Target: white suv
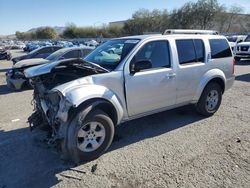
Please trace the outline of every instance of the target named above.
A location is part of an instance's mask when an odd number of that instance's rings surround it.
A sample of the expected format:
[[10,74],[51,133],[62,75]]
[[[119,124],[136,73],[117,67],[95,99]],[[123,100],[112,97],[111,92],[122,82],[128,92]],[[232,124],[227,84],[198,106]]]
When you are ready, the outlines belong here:
[[238,43],[235,49],[235,59],[236,61],[240,61],[243,58],[250,58],[250,35],[248,35],[246,39],[245,38],[244,42]]
[[[79,163],[97,158],[109,147],[113,139],[115,127],[122,122],[185,105],[194,104],[198,112],[206,116],[211,116],[217,111],[221,103],[222,94],[234,84],[234,61],[231,49],[226,38],[211,31],[170,30],[161,35],[135,36],[113,39],[100,46],[83,59],[74,59],[59,61],[48,64],[30,68],[25,71],[25,75],[33,81],[34,89],[35,112],[29,117],[30,126],[37,126],[47,124],[51,127],[52,139],[61,141],[62,150],[74,163]],[[115,46],[122,47],[122,53],[108,53],[109,49]]]

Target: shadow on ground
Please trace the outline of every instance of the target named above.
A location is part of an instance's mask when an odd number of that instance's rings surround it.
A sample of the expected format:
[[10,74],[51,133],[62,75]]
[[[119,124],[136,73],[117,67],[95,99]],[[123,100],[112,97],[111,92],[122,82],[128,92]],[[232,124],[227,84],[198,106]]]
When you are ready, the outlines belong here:
[[8,85],[0,85],[0,95],[4,95],[7,94],[15,92],[11,89],[6,86]]
[[250,73],[248,73],[246,74],[240,75],[235,77],[235,79],[239,81],[250,82]]
[[[55,148],[49,148],[47,144],[43,141],[46,137],[42,131],[36,131],[31,133],[28,128],[21,129],[4,132],[0,126],[0,183],[0,187],[50,187],[60,182],[55,175],[74,166],[59,159],[61,158]],[[115,137],[112,145],[108,152],[110,152],[131,144],[141,141],[145,139],[155,137],[163,134],[167,135],[168,132],[188,125],[193,122],[199,121],[203,118],[197,115],[194,111],[193,107],[189,106],[188,106],[160,113],[128,122],[121,125],[117,128]]]
[[6,69],[0,69],[0,73],[2,72],[6,72],[11,69],[8,68]]
[[22,89],[18,90],[16,90],[9,88],[5,83],[4,85],[0,85],[0,95],[3,95],[12,93],[16,93],[24,91],[31,90],[31,88],[30,88],[26,85],[23,86]]

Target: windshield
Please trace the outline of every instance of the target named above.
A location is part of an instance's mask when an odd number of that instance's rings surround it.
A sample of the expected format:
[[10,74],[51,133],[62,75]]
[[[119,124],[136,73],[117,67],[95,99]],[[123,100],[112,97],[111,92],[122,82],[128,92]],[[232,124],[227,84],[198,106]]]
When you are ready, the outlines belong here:
[[115,39],[107,42],[97,48],[85,58],[84,57],[85,60],[99,65],[106,69],[110,70],[114,70],[117,66],[126,56],[135,46],[139,41],[138,39]]
[[250,36],[249,34],[245,40],[245,42],[250,42]]
[[60,49],[62,50],[58,50],[47,57],[46,59],[50,61],[55,61],[61,56],[65,53],[66,50],[64,49]]

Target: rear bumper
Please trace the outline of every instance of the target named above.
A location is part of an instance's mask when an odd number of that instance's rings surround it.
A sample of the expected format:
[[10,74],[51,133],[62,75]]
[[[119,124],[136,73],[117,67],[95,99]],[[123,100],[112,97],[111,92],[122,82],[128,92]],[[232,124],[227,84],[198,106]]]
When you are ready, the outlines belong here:
[[231,88],[232,87],[235,80],[235,75],[234,75],[230,78],[229,78],[226,80],[225,91]]

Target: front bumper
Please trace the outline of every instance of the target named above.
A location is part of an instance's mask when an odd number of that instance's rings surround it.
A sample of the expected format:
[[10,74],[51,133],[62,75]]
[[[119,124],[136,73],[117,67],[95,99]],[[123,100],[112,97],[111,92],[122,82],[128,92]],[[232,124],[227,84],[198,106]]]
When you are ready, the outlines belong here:
[[6,74],[6,78],[7,86],[8,87],[15,90],[20,90],[25,82],[26,82],[26,79],[22,78],[14,78],[12,77],[12,73],[7,72]]
[[250,54],[236,54],[235,57],[246,58],[250,58]]
[[250,58],[250,52],[248,53],[244,53],[236,52],[235,57],[242,58]]

